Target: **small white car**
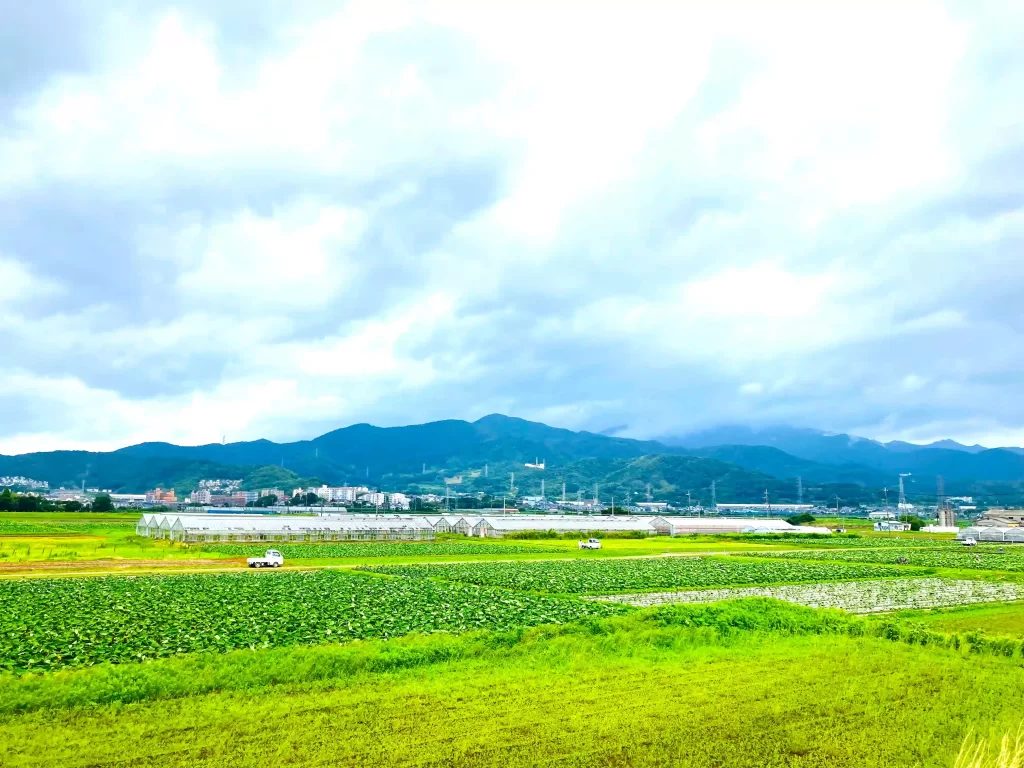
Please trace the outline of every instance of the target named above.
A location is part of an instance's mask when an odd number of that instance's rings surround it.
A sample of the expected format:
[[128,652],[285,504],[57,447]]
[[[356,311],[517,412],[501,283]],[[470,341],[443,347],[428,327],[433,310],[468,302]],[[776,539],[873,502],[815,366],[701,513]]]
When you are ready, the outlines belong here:
[[585,549],[596,550],[601,549],[601,541],[595,538],[591,538],[586,541],[578,541],[578,549]]
[[968,547],[972,547],[977,545],[977,540],[971,537],[967,537],[962,541],[962,545]]
[[249,568],[274,567],[280,567],[284,561],[283,555],[279,551],[271,549],[266,551],[265,555],[261,557],[248,558],[247,563]]

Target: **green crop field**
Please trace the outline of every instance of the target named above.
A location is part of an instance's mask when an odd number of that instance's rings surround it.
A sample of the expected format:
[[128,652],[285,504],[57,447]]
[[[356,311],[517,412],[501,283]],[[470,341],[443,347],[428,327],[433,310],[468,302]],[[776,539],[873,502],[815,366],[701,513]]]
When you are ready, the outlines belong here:
[[864,623],[833,613],[760,604],[653,612],[509,634],[479,632],[457,637],[439,635],[341,646],[298,647],[163,659],[149,664],[106,666],[0,680],[0,764],[13,768],[105,765],[214,767],[249,765],[522,767],[536,765],[814,767],[951,766],[967,733],[996,740],[1019,723],[1019,691],[1024,684],[1020,658],[953,648],[946,642],[919,644],[924,637],[851,632]]
[[239,557],[250,557],[261,555],[269,548],[278,549],[286,559],[302,559],[414,557],[424,556],[444,558],[471,555],[491,555],[498,557],[509,555],[542,553],[555,554],[563,553],[565,549],[525,544],[482,543],[471,541],[438,541],[434,542],[360,542],[293,544],[215,544],[189,548],[193,551],[203,551]]
[[128,577],[108,576],[80,579],[0,580],[0,669],[18,671],[59,668],[107,661],[128,662],[185,653],[343,641],[357,638],[390,637],[416,631],[463,631],[482,628],[504,629],[605,615],[620,609],[572,599],[551,598],[466,585],[407,579],[386,579],[335,571],[254,574],[250,573]]
[[[1024,571],[1024,549],[1015,550],[1008,546],[1003,553],[988,548],[967,550],[962,548],[877,550],[869,549],[817,551],[792,551],[772,553],[770,557],[777,558],[842,562],[846,563],[905,564],[933,568]],[[744,556],[759,557],[764,553],[750,552]]]
[[[1018,603],[994,603],[970,609],[897,610],[973,599],[1012,600],[1020,580],[1007,572],[1018,555],[981,548],[967,553],[942,540],[915,538],[695,537],[605,540],[600,552],[580,552],[574,540],[389,542],[185,545],[134,536],[134,516],[4,515],[0,521],[0,766],[130,765],[137,766],[315,765],[552,766],[950,766],[964,736],[998,738],[1020,720],[1017,692],[1024,683],[1024,616]],[[684,595],[691,600],[741,596],[753,587],[757,593],[888,614],[869,618],[755,598],[707,605],[640,606]],[[269,548],[281,549],[294,570],[257,573],[242,569],[237,559]],[[203,568],[218,563],[231,572],[144,575],[147,567]],[[49,577],[86,568],[127,568],[127,575]],[[631,605],[580,599],[629,592]]]
[[378,573],[424,579],[433,579],[513,589],[561,594],[581,594],[596,595],[659,589],[818,582],[923,575],[926,571],[872,565],[823,563],[770,560],[755,562],[722,558],[662,558],[586,561],[580,560],[543,562],[365,566],[360,569]]

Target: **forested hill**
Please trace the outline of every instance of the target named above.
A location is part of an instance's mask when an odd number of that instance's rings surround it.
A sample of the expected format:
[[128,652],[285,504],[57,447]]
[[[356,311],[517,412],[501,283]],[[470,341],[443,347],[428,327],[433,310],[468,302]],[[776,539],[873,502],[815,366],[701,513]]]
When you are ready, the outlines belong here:
[[[777,445],[672,445],[555,428],[539,423],[495,414],[473,422],[450,420],[387,429],[359,423],[307,441],[277,443],[267,440],[198,446],[146,443],[106,453],[67,451],[0,457],[0,475],[22,475],[62,486],[86,485],[136,493],[159,485],[189,491],[201,478],[224,477],[243,480],[244,487],[291,487],[315,480],[333,484],[369,484],[392,490],[443,490],[447,478],[463,477],[459,490],[507,491],[514,481],[522,494],[539,494],[539,479],[545,478],[547,496],[559,495],[564,481],[568,493],[592,496],[594,483],[636,495],[651,484],[656,498],[684,499],[688,489],[692,498],[708,501],[711,480],[715,480],[718,501],[756,501],[767,489],[782,500],[796,500],[796,478],[801,478],[809,499],[879,500],[882,487],[896,488],[899,472],[914,472],[906,482],[913,494],[935,494],[935,474],[944,474],[948,492],[979,493],[998,485],[999,493],[1018,493],[1024,479],[1024,457],[1012,451],[885,444],[803,430],[764,435]],[[720,436],[753,441],[757,435],[728,429]],[[543,474],[524,466],[536,459],[547,463]],[[781,450],[783,444],[800,453]]]

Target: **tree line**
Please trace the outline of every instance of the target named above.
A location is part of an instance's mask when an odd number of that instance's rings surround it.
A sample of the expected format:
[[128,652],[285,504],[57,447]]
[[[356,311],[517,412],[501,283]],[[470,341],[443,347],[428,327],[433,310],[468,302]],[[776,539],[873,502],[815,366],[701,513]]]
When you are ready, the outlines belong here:
[[0,512],[21,512],[54,511],[77,512],[83,511],[102,512],[109,512],[115,509],[111,497],[107,494],[101,494],[94,498],[90,504],[84,504],[76,500],[60,501],[47,499],[41,496],[30,494],[19,494],[12,492],[10,488],[6,488],[0,494]]

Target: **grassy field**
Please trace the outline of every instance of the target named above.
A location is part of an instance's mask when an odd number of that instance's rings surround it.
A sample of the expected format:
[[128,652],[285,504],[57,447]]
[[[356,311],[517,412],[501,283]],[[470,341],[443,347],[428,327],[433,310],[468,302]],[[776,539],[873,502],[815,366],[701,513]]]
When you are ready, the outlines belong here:
[[[0,686],[0,764],[13,767],[130,764],[134,766],[319,765],[558,766],[950,766],[967,731],[996,736],[1017,726],[1024,671],[1018,660],[868,637],[812,633],[790,608],[775,616],[763,611],[758,627],[736,630],[737,618],[690,627],[648,615],[604,620],[586,627],[540,628],[517,634],[417,637],[381,643],[229,655],[220,666],[210,657],[182,658],[116,669],[105,667],[19,680]],[[99,703],[115,682],[130,700]],[[218,669],[229,673],[229,685],[218,688]]]
[[998,605],[966,607],[928,611],[907,611],[896,614],[901,620],[917,622],[934,631],[959,633],[982,632],[991,635],[1003,636],[1024,639],[1024,603],[1018,602]]

